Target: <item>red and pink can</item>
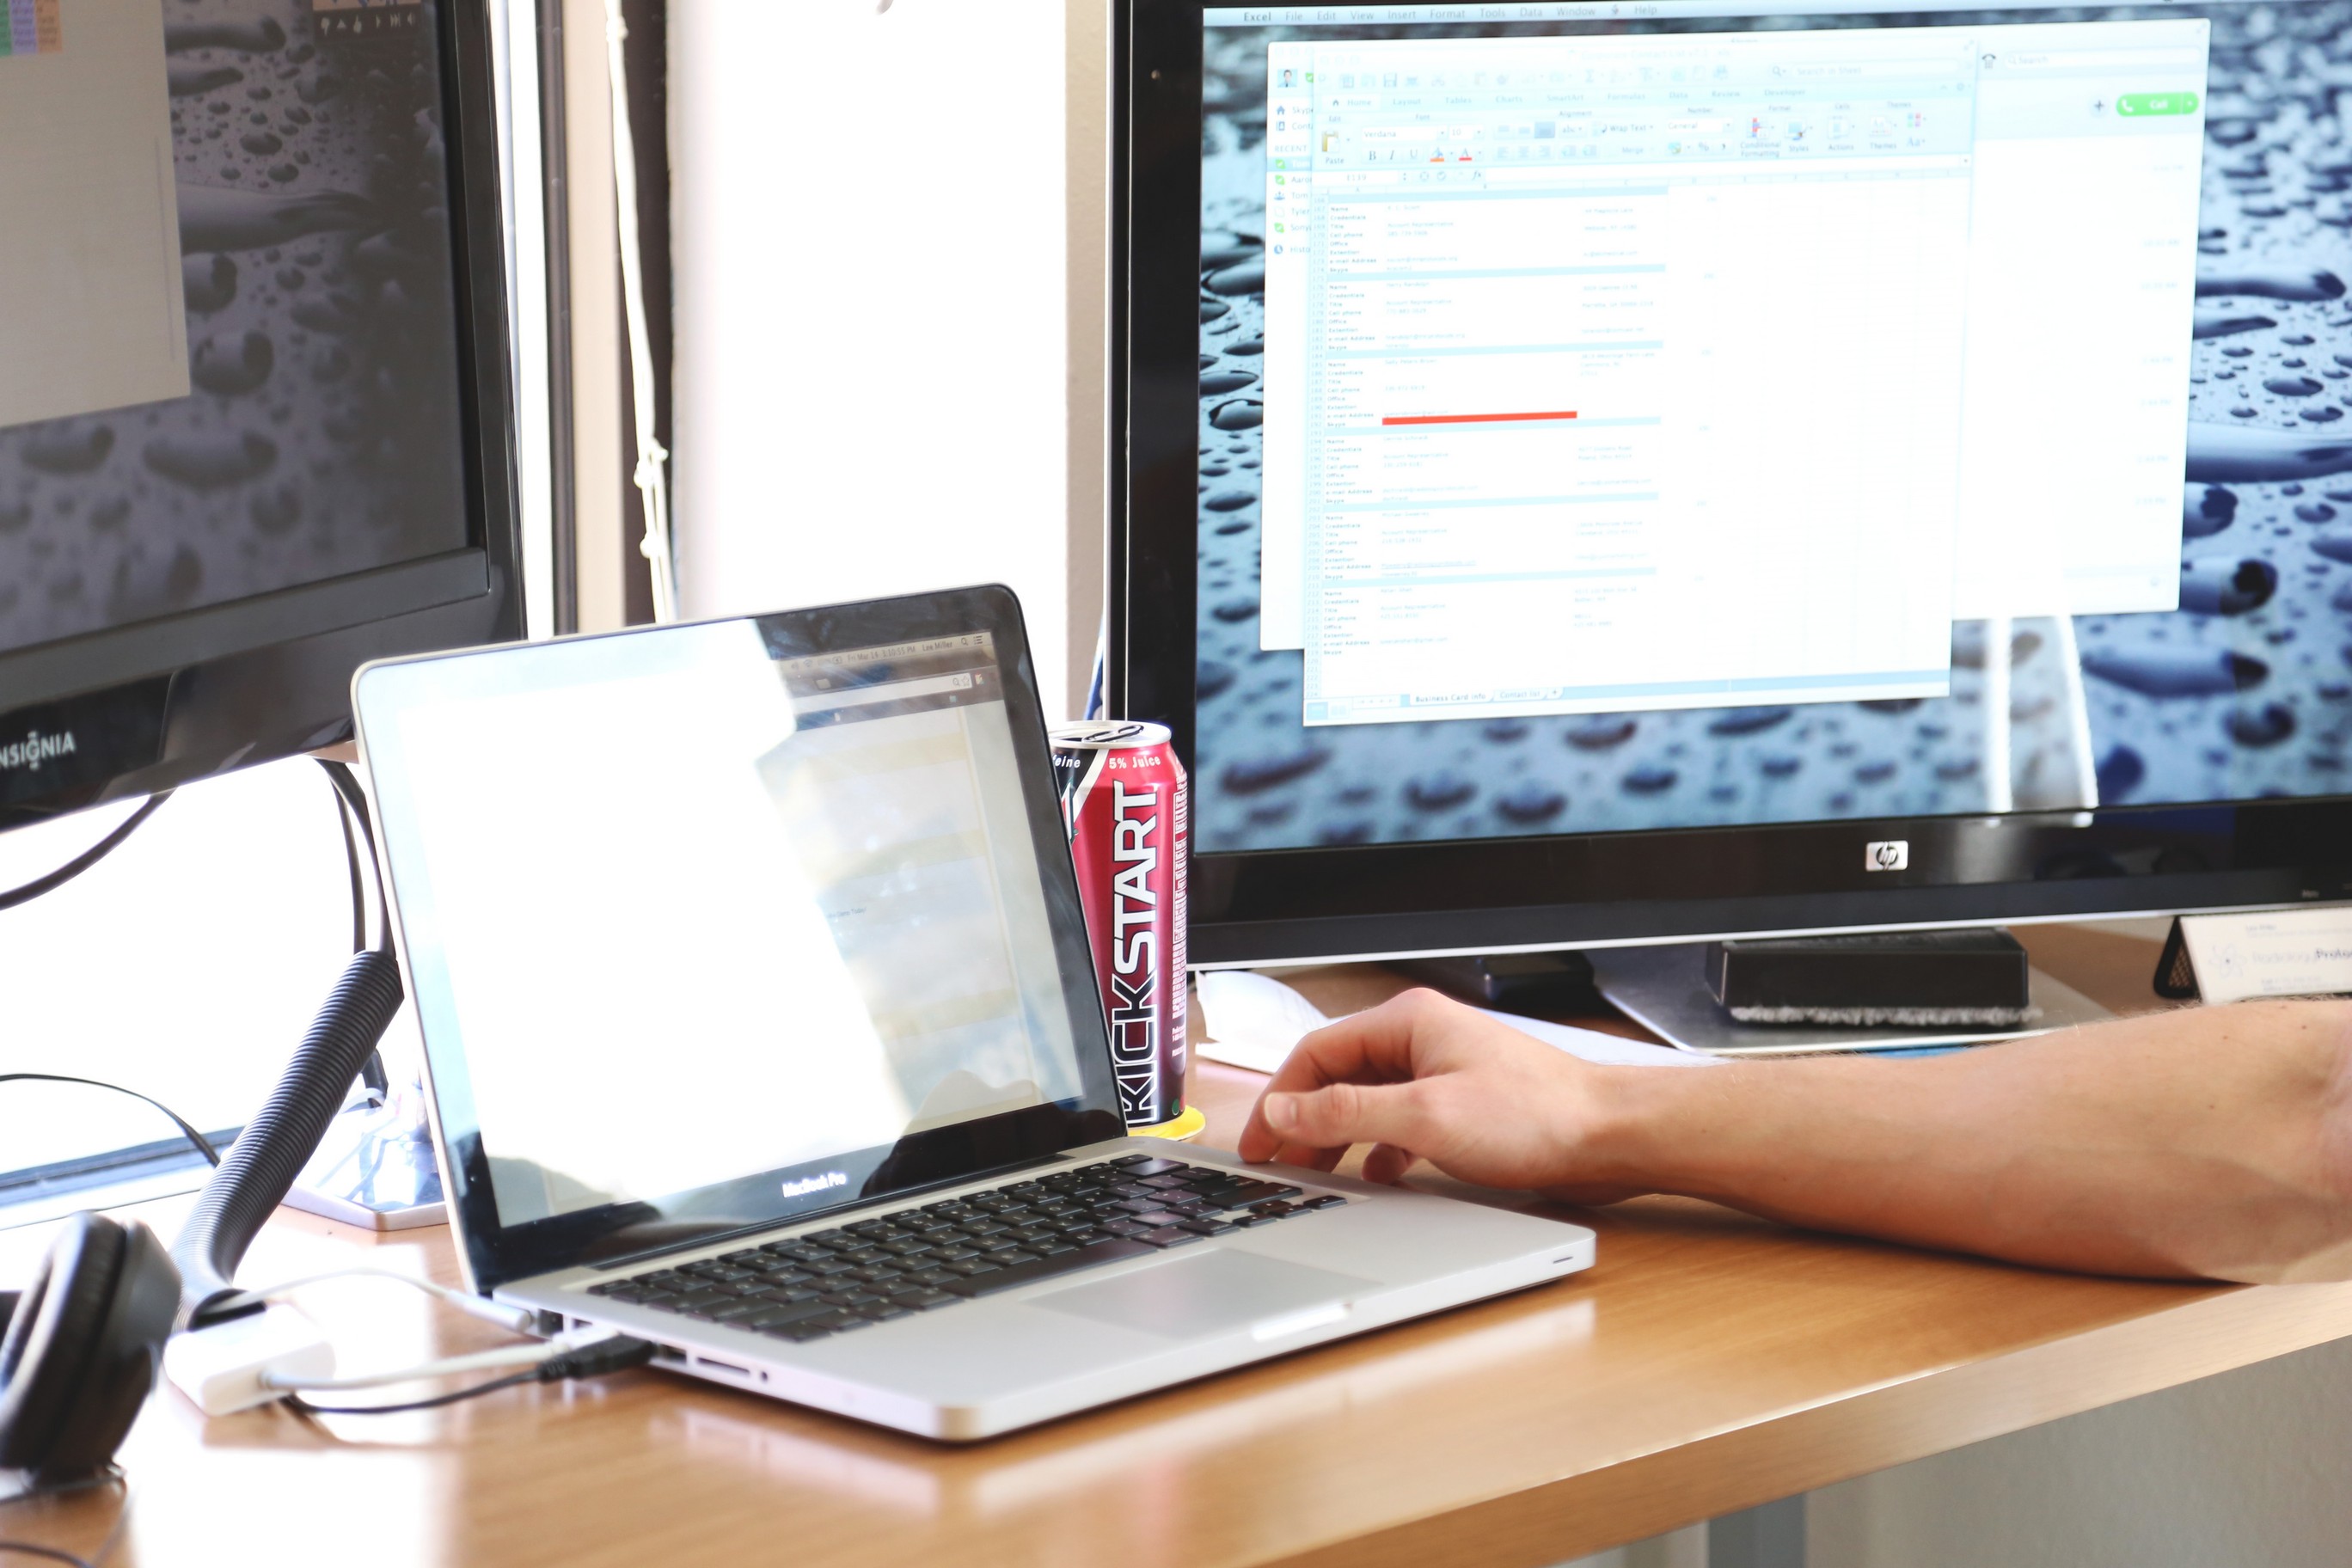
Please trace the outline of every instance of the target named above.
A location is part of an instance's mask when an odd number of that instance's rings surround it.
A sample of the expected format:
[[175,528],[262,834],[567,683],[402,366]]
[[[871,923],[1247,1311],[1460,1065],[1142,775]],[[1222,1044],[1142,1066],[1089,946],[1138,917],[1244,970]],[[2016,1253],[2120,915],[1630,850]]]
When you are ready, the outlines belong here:
[[1165,727],[1145,721],[1106,721],[1065,723],[1052,727],[1054,765],[1108,1019],[1121,1110],[1130,1131],[1181,1138],[1199,1130],[1201,1119],[1183,1100],[1187,1050],[1186,888],[1189,812],[1187,781]]

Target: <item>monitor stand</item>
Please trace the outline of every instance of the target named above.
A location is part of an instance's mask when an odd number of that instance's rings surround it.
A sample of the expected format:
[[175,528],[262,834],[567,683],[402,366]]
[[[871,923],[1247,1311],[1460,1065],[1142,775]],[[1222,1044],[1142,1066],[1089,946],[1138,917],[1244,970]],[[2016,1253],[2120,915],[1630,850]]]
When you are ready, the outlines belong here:
[[414,1082],[394,1084],[383,1104],[358,1104],[338,1114],[283,1202],[289,1206],[352,1226],[379,1231],[396,1231],[446,1223],[446,1210],[421,1087]]
[[2029,973],[2029,997],[2037,1016],[2027,1026],[1993,1027],[1846,1027],[1812,1024],[1748,1024],[1737,1021],[1717,1003],[1706,984],[1702,965],[1705,943],[1588,950],[1601,994],[1622,1012],[1677,1048],[1714,1054],[1766,1055],[1954,1047],[2055,1031],[2111,1017],[2111,1011],[2036,969]]

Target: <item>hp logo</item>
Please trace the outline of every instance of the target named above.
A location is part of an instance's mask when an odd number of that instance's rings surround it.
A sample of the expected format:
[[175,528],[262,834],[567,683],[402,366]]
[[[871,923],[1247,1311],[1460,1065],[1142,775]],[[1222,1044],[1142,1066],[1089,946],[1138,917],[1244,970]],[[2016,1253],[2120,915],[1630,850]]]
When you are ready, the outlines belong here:
[[1906,870],[1908,864],[1908,844],[1906,840],[1871,841],[1865,845],[1865,869],[1872,872]]

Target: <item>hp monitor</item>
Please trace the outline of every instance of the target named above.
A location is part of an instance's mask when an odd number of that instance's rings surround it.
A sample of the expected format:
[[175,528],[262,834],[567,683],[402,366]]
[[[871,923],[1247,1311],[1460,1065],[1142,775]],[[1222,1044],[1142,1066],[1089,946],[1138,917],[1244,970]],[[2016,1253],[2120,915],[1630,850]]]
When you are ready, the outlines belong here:
[[1117,14],[1111,711],[1170,723],[1195,778],[1192,955],[1202,963],[1555,947],[2282,903],[2351,893],[2352,262],[2352,8],[2337,0],[1897,11],[1803,0],[1232,5],[1124,0]]

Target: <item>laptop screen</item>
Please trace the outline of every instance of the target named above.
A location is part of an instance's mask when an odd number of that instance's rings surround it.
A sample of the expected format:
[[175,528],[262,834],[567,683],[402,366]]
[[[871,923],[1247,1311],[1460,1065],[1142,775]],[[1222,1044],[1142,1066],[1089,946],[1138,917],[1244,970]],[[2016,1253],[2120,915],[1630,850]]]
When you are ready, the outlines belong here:
[[779,618],[708,624],[382,667],[361,679],[362,718],[442,1129],[463,1180],[488,1187],[499,1231],[539,1227],[641,1247],[829,1207],[984,1163],[968,1129],[1066,1116],[1095,1101],[1105,1054],[1098,1016],[1074,1005],[1068,954],[1067,854],[1055,820],[1036,717],[1009,706],[1006,651],[989,627],[820,647]]

